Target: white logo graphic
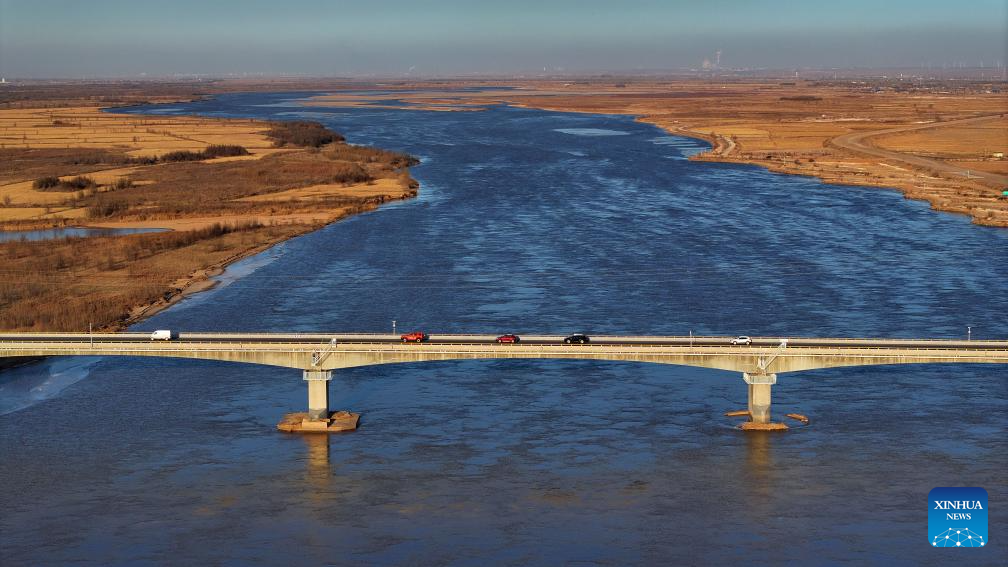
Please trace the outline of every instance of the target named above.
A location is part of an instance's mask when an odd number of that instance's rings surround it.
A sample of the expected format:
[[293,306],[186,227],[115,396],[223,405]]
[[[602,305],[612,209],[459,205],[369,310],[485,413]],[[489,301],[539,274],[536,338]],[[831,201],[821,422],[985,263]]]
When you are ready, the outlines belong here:
[[952,528],[934,537],[932,545],[936,547],[981,547],[985,545],[982,536],[973,531],[966,528],[957,529]]

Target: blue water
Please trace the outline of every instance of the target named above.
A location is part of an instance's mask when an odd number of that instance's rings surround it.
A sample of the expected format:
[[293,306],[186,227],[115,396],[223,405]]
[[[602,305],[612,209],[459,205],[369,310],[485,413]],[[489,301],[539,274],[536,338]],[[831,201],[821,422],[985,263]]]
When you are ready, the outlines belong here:
[[[990,492],[990,545],[964,559],[971,564],[1003,564],[1008,470],[1008,390],[1003,367],[975,365],[846,368],[781,375],[774,391],[774,415],[797,411],[811,416],[811,425],[775,435],[743,435],[722,412],[745,407],[745,387],[739,375],[721,371],[640,364],[549,361],[470,361],[368,367],[340,371],[330,386],[333,405],[363,413],[359,431],[331,437],[283,435],[273,429],[284,412],[305,407],[305,388],[298,371],[196,361],[101,359],[57,394],[0,416],[0,552],[17,563],[342,564],[678,564],[744,562],[939,564],[955,552],[930,548],[927,531],[928,492],[935,486],[982,486]],[[964,217],[936,213],[889,190],[834,186],[747,166],[691,162],[684,158],[706,147],[625,117],[544,112],[495,106],[481,113],[302,108],[291,93],[229,95],[171,108],[208,115],[321,119],[354,141],[409,152],[423,158],[412,174],[421,182],[420,197],[337,223],[235,265],[225,285],[156,316],[138,329],[309,331],[328,330],[389,331],[391,324],[434,332],[599,333],[945,337],[1008,338],[1008,232],[974,226]],[[17,379],[47,375],[37,366]]]
[[126,228],[122,229],[70,227],[66,228],[60,228],[37,230],[11,231],[0,231],[0,242],[24,240],[28,241],[51,240],[74,237],[79,238],[99,236],[106,236],[158,232],[166,230],[157,228]]

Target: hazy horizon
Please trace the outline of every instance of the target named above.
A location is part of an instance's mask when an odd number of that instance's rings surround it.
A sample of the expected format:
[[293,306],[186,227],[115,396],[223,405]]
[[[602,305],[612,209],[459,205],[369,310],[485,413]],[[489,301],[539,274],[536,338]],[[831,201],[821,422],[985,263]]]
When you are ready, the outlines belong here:
[[646,0],[618,4],[598,1],[514,2],[487,5],[455,0],[432,1],[421,6],[401,0],[392,0],[373,5],[311,0],[281,3],[254,0],[236,6],[180,0],[165,5],[116,1],[75,2],[63,0],[0,0],[0,76],[24,78],[54,78],[256,74],[328,76],[502,74],[625,71],[696,68],[717,63],[718,50],[722,68],[819,68],[1003,66],[1008,44],[1008,5],[1000,0],[976,0],[964,3],[854,0],[829,6],[788,0],[760,3],[733,1],[702,4]]

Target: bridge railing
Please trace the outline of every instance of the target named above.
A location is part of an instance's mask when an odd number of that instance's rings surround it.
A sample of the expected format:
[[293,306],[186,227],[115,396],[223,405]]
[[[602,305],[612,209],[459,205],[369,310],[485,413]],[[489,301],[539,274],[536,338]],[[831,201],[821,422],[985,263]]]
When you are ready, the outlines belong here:
[[[925,352],[946,351],[990,352],[1008,352],[1008,345],[1001,343],[986,345],[981,343],[971,344],[969,349],[956,346],[938,346],[928,347],[891,345],[869,346],[813,346],[789,345],[782,351],[775,345],[695,345],[673,344],[600,344],[570,345],[562,343],[538,344],[456,343],[400,343],[396,342],[368,343],[353,342],[337,344],[334,350],[349,352],[387,352],[391,350],[406,350],[443,351],[447,348],[458,348],[460,352],[490,349],[503,351],[512,350],[526,351],[530,349],[542,350],[559,348],[571,352],[590,350],[633,353],[642,350],[677,350],[730,351],[740,354],[764,354],[772,351],[786,357],[791,353],[875,351]],[[151,351],[165,352],[187,350],[233,350],[283,352],[310,352],[330,343],[251,342],[196,341],[192,340],[117,342],[104,340],[93,342],[86,340],[44,342],[40,341],[11,341],[0,338],[0,350],[27,349],[60,351],[72,347],[86,346],[90,348],[116,352]]]
[[[333,338],[364,342],[370,339],[383,342],[399,340],[399,334],[375,333],[222,333],[180,332],[175,340],[192,340],[209,339],[216,343],[222,340],[265,339],[276,338],[279,342],[297,340],[327,342]],[[779,344],[783,339],[797,346],[804,342],[857,343],[865,342],[891,344],[930,343],[1008,344],[1008,340],[996,340],[949,338],[849,337],[765,336],[751,336],[754,342]],[[0,341],[20,337],[88,340],[92,338],[97,339],[122,338],[140,340],[150,339],[150,332],[102,333],[0,332]],[[617,343],[646,343],[650,341],[730,341],[734,336],[710,335],[677,336],[673,335],[610,335],[592,334],[594,340]],[[493,340],[497,334],[471,334],[427,333],[438,341],[446,340],[449,345],[454,338],[461,342],[468,341]],[[560,342],[567,334],[521,335],[530,340],[554,340]]]

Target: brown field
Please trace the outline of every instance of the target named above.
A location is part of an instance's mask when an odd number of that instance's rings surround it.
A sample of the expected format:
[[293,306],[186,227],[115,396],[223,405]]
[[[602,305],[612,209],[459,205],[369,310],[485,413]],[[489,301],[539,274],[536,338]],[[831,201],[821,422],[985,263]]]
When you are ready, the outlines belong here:
[[966,160],[961,159],[949,160],[957,165],[973,172],[989,172],[1008,176],[1008,160],[1001,158],[1002,159]]
[[79,148],[112,149],[134,156],[160,155],[175,150],[200,150],[212,144],[236,144],[244,146],[254,155],[277,151],[270,140],[262,134],[268,125],[254,120],[229,120],[188,117],[141,116],[106,112],[96,107],[69,107],[42,109],[0,109],[0,149],[56,149]]
[[[0,109],[0,193],[0,221],[34,218],[44,223],[48,219],[81,217],[80,212],[65,205],[66,195],[55,192],[40,192],[32,189],[32,182],[47,174],[67,178],[85,173],[101,185],[110,185],[120,178],[131,177],[146,166],[120,166],[131,158],[159,156],[172,151],[201,151],[213,144],[236,144],[245,147],[251,155],[238,158],[216,158],[213,162],[260,158],[274,153],[290,151],[273,147],[273,142],[263,133],[269,126],[261,122],[245,120],[211,120],[198,118],[137,116],[102,112],[98,107],[69,107],[50,109]],[[42,213],[31,217],[21,208],[42,209]]]
[[967,126],[948,126],[902,133],[882,135],[872,138],[872,143],[876,146],[897,151],[945,159],[991,159],[994,153],[1008,154],[1008,118],[1001,117],[982,124]]
[[[977,224],[1008,227],[1008,200],[999,198],[1002,187],[1008,184],[1003,165],[989,157],[1006,146],[1008,95],[988,85],[932,85],[915,87],[859,83],[831,84],[797,81],[723,81],[690,79],[671,81],[627,81],[618,83],[596,80],[575,82],[537,81],[504,83],[517,89],[462,93],[451,90],[469,83],[439,84],[425,92],[382,97],[379,103],[395,97],[420,107],[436,102],[475,105],[501,103],[551,110],[635,115],[672,133],[707,139],[714,147],[694,159],[758,164],[778,172],[815,176],[831,183],[897,188],[910,198],[929,200],[935,209],[971,215]],[[315,99],[317,106],[365,105],[369,98],[350,91]],[[991,117],[981,122],[958,124],[950,122],[978,117]],[[900,132],[890,130],[923,126],[928,129]],[[873,154],[871,148],[883,149],[886,155]],[[851,142],[847,137],[863,135],[861,139]],[[423,90],[424,82],[409,86]]]
[[[0,330],[49,330],[118,329],[190,293],[207,287],[208,278],[232,261],[352,214],[373,209],[385,201],[413,197],[418,189],[408,172],[411,157],[372,148],[347,145],[329,133],[293,124],[279,127],[259,121],[124,115],[104,112],[75,100],[68,106],[52,108],[53,102],[28,101],[0,111],[0,231],[68,226],[167,228],[169,232],[48,241],[0,243]],[[250,154],[219,157],[208,151],[223,147]]]

